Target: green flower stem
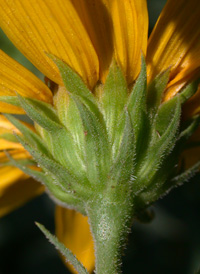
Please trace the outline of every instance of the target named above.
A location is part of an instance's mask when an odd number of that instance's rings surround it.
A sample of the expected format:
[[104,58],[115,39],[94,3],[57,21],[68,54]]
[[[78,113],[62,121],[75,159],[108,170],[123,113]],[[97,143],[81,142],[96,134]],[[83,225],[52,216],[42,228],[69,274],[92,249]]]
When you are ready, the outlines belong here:
[[126,242],[128,234],[130,230],[131,222],[133,214],[133,206],[129,199],[124,199],[122,203],[122,200],[118,201],[112,197],[106,197],[97,199],[88,209],[88,214],[92,232],[93,234],[95,245],[96,267],[96,274],[114,274],[121,273],[120,269],[122,261],[122,252]]

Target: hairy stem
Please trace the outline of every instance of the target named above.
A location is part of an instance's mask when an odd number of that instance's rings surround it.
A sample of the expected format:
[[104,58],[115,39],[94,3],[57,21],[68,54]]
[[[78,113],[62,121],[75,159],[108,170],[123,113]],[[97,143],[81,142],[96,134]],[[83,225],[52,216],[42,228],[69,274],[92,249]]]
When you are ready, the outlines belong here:
[[96,274],[116,274],[121,273],[120,269],[122,261],[122,251],[125,245],[130,228],[132,218],[133,214],[133,207],[131,202],[130,204],[130,199],[126,199],[122,202],[114,200],[108,196],[97,200],[88,208],[88,214],[93,235],[95,243],[96,267]]

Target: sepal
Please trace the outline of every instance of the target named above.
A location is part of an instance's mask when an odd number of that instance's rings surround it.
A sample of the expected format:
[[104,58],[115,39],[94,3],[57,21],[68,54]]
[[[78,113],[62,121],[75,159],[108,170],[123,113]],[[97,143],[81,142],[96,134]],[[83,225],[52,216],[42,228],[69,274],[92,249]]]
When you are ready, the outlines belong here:
[[44,234],[47,238],[55,247],[66,259],[66,261],[67,261],[73,265],[76,270],[77,270],[79,274],[89,274],[89,273],[82,264],[71,251],[67,248],[60,242],[59,241],[56,236],[52,235],[44,226],[36,222],[36,224],[38,227]]
[[28,175],[35,179],[37,181],[45,185],[47,189],[48,194],[52,197],[52,199],[56,201],[56,203],[60,204],[63,206],[71,208],[76,210],[80,212],[84,215],[86,214],[84,204],[82,200],[74,195],[74,193],[70,194],[63,190],[63,187],[60,186],[55,179],[52,173],[48,171],[39,171],[35,169],[33,168],[35,167],[29,167],[29,163],[23,162],[20,160],[16,160],[10,156],[9,152],[5,152],[9,160],[9,165],[12,165],[18,168]]
[[72,96],[72,98],[76,104],[78,109],[79,110],[83,125],[85,134],[85,150],[87,170],[88,175],[91,182],[96,182],[96,184],[105,184],[105,178],[108,172],[110,164],[111,150],[108,140],[108,136],[103,123],[103,125],[92,112],[88,110],[86,106],[81,102],[78,97]]
[[[13,116],[8,114],[4,114],[5,117],[20,131],[29,142],[31,142],[32,146],[33,144],[35,148],[41,151],[45,154],[49,155],[49,152],[46,145],[45,145],[43,141],[39,136],[38,134],[37,134],[32,130],[26,126],[18,120]],[[15,135],[12,136],[16,139],[17,139]]]
[[83,100],[93,102],[91,103],[96,104],[95,98],[94,97],[91,91],[90,91],[82,80],[80,76],[74,71],[65,63],[61,60],[55,56],[51,54],[47,54],[55,63],[57,66],[59,70],[64,84],[68,92],[69,92],[74,95],[80,96]]
[[137,80],[133,87],[132,91],[129,97],[127,104],[127,108],[130,114],[134,130],[136,141],[139,139],[140,130],[144,125],[144,121],[146,114],[147,116],[146,102],[147,88],[146,90],[147,85],[146,66],[144,56],[142,56],[141,66],[141,70]]
[[123,74],[121,68],[117,65],[115,61],[113,61],[110,68],[108,76],[107,76],[105,84],[103,89],[102,98],[100,98],[101,102],[102,111],[103,111],[110,140],[110,141],[112,145],[115,139],[118,134],[116,124],[120,119],[125,107],[126,102],[127,104],[128,95],[128,91],[126,82]]
[[200,82],[199,78],[198,80],[196,80],[192,82],[187,85],[183,89],[180,93],[180,99],[182,104],[184,103],[195,94],[198,88],[198,86]]
[[195,131],[196,131],[200,124],[200,115],[196,115],[189,120],[184,123],[180,131],[180,133],[177,142],[178,145],[185,145],[185,148],[192,145],[192,142],[186,145],[186,141],[190,138]]
[[130,115],[126,109],[125,112],[125,125],[123,134],[121,142],[117,156],[114,158],[114,162],[110,172],[109,175],[111,182],[113,188],[116,185],[126,184],[128,181],[130,184],[134,183],[135,179],[134,175],[135,163],[135,149],[134,131],[133,126],[131,122]]
[[18,142],[15,136],[11,133],[3,133],[1,134],[0,135],[0,139],[3,139],[14,143],[18,143]]
[[17,137],[19,141],[24,147],[32,156],[38,164],[43,170],[46,175],[49,174],[49,178],[53,178],[55,184],[61,187],[62,191],[67,193],[72,194],[76,193],[79,197],[80,191],[82,196],[86,195],[86,196],[90,194],[88,188],[86,192],[86,186],[83,185],[83,182],[79,182],[77,178],[76,178],[74,174],[73,175],[65,168],[53,159],[50,158],[46,155],[42,153],[30,145],[27,140],[25,140],[20,136],[18,135]]
[[172,150],[174,148],[177,136],[177,134],[180,122],[181,106],[179,97],[175,97],[161,106],[158,112],[154,127],[152,132],[150,145],[147,149],[146,154],[141,162],[138,170],[136,175],[139,179],[140,185],[146,185],[151,184],[152,180],[159,169],[159,168],[164,160]]
[[147,97],[147,84],[146,65],[144,56],[142,54],[141,61],[141,70],[139,75],[133,87],[128,99],[127,105],[127,109],[130,114],[131,119],[133,126],[134,133],[136,146],[136,153],[135,158],[136,166],[137,166],[143,156],[150,140],[150,120],[147,111],[147,107],[146,103]]
[[10,104],[14,106],[21,107],[21,105],[17,96],[0,96],[0,101],[6,103]]
[[62,128],[62,126],[57,116],[55,111],[51,105],[44,102],[33,99],[25,98],[18,94],[18,98],[22,108],[26,111],[27,115],[35,122],[37,123],[48,131],[53,132],[51,131],[56,131]]
[[169,80],[170,69],[167,69],[167,70],[159,74],[149,85],[147,91],[147,110],[151,120],[153,120],[156,114],[158,109],[162,102],[162,100],[163,94]]

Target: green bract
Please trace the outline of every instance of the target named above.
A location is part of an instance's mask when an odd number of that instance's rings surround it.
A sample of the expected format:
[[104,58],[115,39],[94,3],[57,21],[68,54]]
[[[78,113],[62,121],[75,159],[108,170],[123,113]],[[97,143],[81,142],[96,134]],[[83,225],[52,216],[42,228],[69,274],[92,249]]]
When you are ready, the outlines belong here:
[[[151,84],[147,87],[145,59],[142,58],[141,72],[132,88],[127,87],[125,79],[119,66],[113,61],[105,84],[101,86],[101,93],[96,96],[85,85],[77,74],[59,59],[51,56],[59,68],[65,87],[59,87],[54,96],[54,107],[46,103],[18,96],[19,98],[3,97],[4,102],[8,102],[15,105],[20,105],[34,122],[37,132],[32,131],[14,117],[7,115],[5,116],[21,131],[22,135],[15,135],[18,140],[32,156],[35,161],[19,161],[12,159],[9,155],[10,163],[16,166],[45,185],[53,198],[59,203],[88,215],[95,242],[96,254],[96,272],[113,274],[119,271],[121,250],[132,223],[133,218],[148,219],[149,215],[145,213],[146,208],[173,188],[188,179],[199,168],[200,162],[180,175],[176,167],[180,156],[188,139],[199,125],[200,117],[195,117],[184,125],[181,121],[181,105],[197,90],[197,83],[191,83],[179,94],[167,102],[162,103],[162,96],[167,84],[169,76],[169,69],[157,76]],[[35,163],[40,167],[40,171],[31,168]],[[85,273],[83,268],[80,273]],[[3,137],[9,139],[11,136]]]

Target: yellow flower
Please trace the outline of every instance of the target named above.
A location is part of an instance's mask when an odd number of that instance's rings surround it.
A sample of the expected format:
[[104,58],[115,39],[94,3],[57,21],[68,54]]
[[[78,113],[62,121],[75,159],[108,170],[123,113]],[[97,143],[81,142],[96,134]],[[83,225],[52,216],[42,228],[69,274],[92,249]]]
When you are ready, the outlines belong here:
[[[158,73],[170,68],[170,79],[165,94],[164,100],[167,100],[176,94],[187,83],[200,75],[200,28],[199,24],[200,10],[200,0],[190,0],[168,1],[151,35],[147,46],[148,20],[147,4],[145,0],[55,0],[0,0],[0,26],[14,44],[45,76],[58,85],[63,86],[62,80],[57,67],[46,53],[51,53],[65,62],[77,72],[92,91],[100,80],[104,84],[113,57],[121,67],[126,78],[128,84],[133,83],[139,74],[140,68],[141,51],[146,55],[148,76],[149,83]],[[23,96],[37,99],[53,104],[53,95],[50,89],[30,72],[0,50],[0,96],[14,96],[18,93]],[[94,254],[92,240],[86,218],[77,213],[58,207],[56,211],[56,228],[59,239],[71,249],[91,272],[94,267]],[[20,205],[33,196],[41,192],[41,186],[29,179],[20,171],[14,167],[4,166],[1,170],[1,179],[0,189],[1,193],[0,210],[1,215],[6,214],[16,206]],[[26,153],[22,147],[12,142],[5,143],[4,147],[0,147],[1,151],[7,149],[12,154],[24,158]],[[199,101],[200,91],[187,103],[191,114],[199,112],[200,105]],[[23,109],[19,107],[0,102],[0,111],[6,113],[24,113]],[[7,120],[1,117],[0,124],[1,131],[7,128],[8,131],[14,130]],[[1,152],[0,161],[5,162],[5,154]],[[14,187],[16,190],[15,199],[11,199]]]

